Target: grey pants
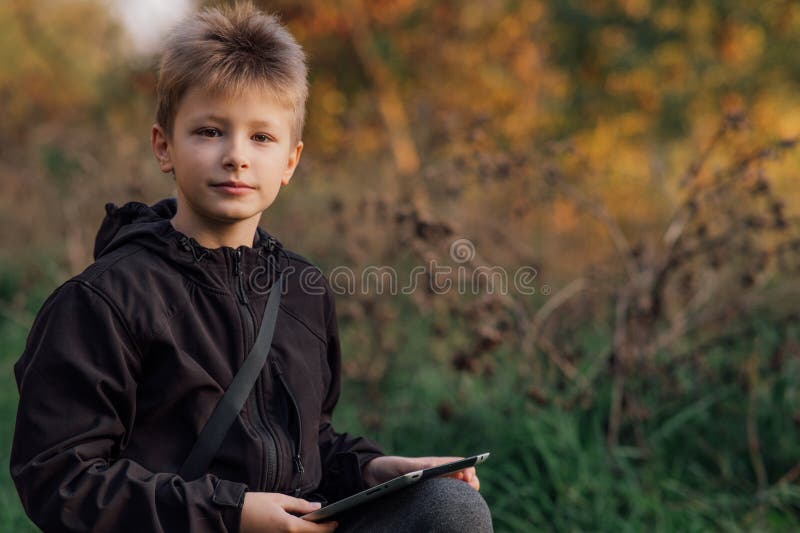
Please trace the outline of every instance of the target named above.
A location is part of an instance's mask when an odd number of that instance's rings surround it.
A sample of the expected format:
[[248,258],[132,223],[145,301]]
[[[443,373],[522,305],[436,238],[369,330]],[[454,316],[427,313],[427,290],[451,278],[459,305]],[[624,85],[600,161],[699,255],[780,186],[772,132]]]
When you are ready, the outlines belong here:
[[448,478],[433,478],[378,499],[346,513],[336,518],[339,524],[336,533],[423,533],[427,532],[446,533],[491,533],[493,529],[490,511],[483,497],[464,481]]

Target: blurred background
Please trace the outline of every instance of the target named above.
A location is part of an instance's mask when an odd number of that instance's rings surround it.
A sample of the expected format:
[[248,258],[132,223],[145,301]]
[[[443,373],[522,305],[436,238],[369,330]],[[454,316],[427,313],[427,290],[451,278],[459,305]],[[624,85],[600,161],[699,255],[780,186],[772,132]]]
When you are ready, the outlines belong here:
[[[311,89],[303,156],[292,183],[264,215],[262,226],[329,274],[338,269],[392,268],[402,282],[417,272],[422,283],[406,294],[361,289],[336,297],[343,342],[345,387],[335,420],[337,428],[373,436],[393,455],[493,454],[478,473],[498,531],[780,531],[800,528],[800,234],[797,139],[800,132],[800,4],[790,0],[751,2],[727,0],[346,0],[315,2],[279,0],[255,3],[280,15],[309,55]],[[171,176],[159,173],[150,150],[158,43],[175,20],[204,3],[184,1],[8,0],[0,4],[0,453],[0,531],[31,531],[9,476],[7,462],[18,397],[12,371],[33,319],[47,294],[91,262],[94,236],[108,202],[154,202],[173,193]],[[437,290],[460,277],[478,281],[467,290]]]

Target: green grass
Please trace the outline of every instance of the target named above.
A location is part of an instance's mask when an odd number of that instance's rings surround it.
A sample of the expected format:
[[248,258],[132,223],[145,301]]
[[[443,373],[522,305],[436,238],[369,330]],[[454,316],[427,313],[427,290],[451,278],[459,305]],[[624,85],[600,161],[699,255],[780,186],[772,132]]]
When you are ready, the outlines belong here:
[[[514,355],[497,353],[498,371],[488,379],[454,373],[447,364],[428,357],[419,348],[432,340],[424,320],[411,316],[406,322],[412,343],[395,355],[394,374],[384,379],[381,403],[363,402],[364,384],[346,384],[335,422],[338,429],[364,433],[378,441],[390,453],[402,455],[462,455],[490,451],[492,457],[478,469],[482,484],[481,491],[492,509],[496,531],[793,531],[800,530],[800,486],[776,483],[800,458],[800,430],[793,420],[800,411],[800,360],[790,360],[778,373],[765,366],[756,389],[756,420],[769,486],[759,490],[751,464],[746,431],[748,389],[726,376],[737,373],[737,364],[751,355],[754,341],[767,353],[775,346],[762,346],[776,335],[742,341],[737,347],[707,354],[707,364],[719,366],[711,375],[688,372],[687,381],[676,394],[657,378],[631,378],[629,386],[652,414],[638,425],[624,424],[620,444],[609,451],[606,440],[611,381],[601,373],[592,381],[593,401],[582,407],[562,408],[555,402],[538,405],[516,390]],[[450,419],[441,420],[436,407],[446,401],[453,409]],[[571,390],[554,391],[552,397],[573,397]],[[595,349],[601,354],[608,341],[598,337]],[[358,347],[345,345],[344,354]],[[366,424],[380,417],[380,425]]]
[[0,470],[0,531],[11,532],[38,531],[38,529],[32,524],[23,511],[18,495],[11,479],[9,470],[10,450],[18,401],[18,394],[13,372],[13,365],[24,349],[24,344],[27,333],[20,325],[0,320],[0,458],[3,466]]

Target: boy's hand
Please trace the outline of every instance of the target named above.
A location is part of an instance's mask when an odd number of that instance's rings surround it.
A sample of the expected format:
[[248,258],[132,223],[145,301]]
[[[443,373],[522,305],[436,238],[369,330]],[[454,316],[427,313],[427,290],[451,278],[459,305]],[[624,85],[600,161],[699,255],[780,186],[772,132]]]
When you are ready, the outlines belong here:
[[289,513],[305,514],[320,509],[320,504],[278,493],[252,492],[246,492],[242,509],[240,529],[240,533],[279,532],[318,533],[328,533],[334,531],[339,524],[335,522],[316,523],[302,519]]
[[[366,482],[369,486],[374,486],[406,473],[437,466],[462,459],[462,457],[421,457],[379,456],[366,463],[363,468],[363,475]],[[474,466],[444,476],[451,477],[465,481],[477,491],[480,487],[480,483]]]

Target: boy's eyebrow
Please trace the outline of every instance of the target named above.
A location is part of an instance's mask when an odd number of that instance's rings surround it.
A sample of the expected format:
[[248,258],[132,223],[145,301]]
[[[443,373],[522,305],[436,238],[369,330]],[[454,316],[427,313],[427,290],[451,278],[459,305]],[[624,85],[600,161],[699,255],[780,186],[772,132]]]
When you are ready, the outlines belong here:
[[[196,120],[201,121],[208,120],[223,123],[229,123],[227,118],[211,114],[206,115],[201,115],[196,117]],[[273,123],[267,120],[253,120],[248,123],[249,126],[254,127],[272,127]]]
[[253,127],[272,127],[273,123],[267,120],[254,120],[249,122],[249,125]]

